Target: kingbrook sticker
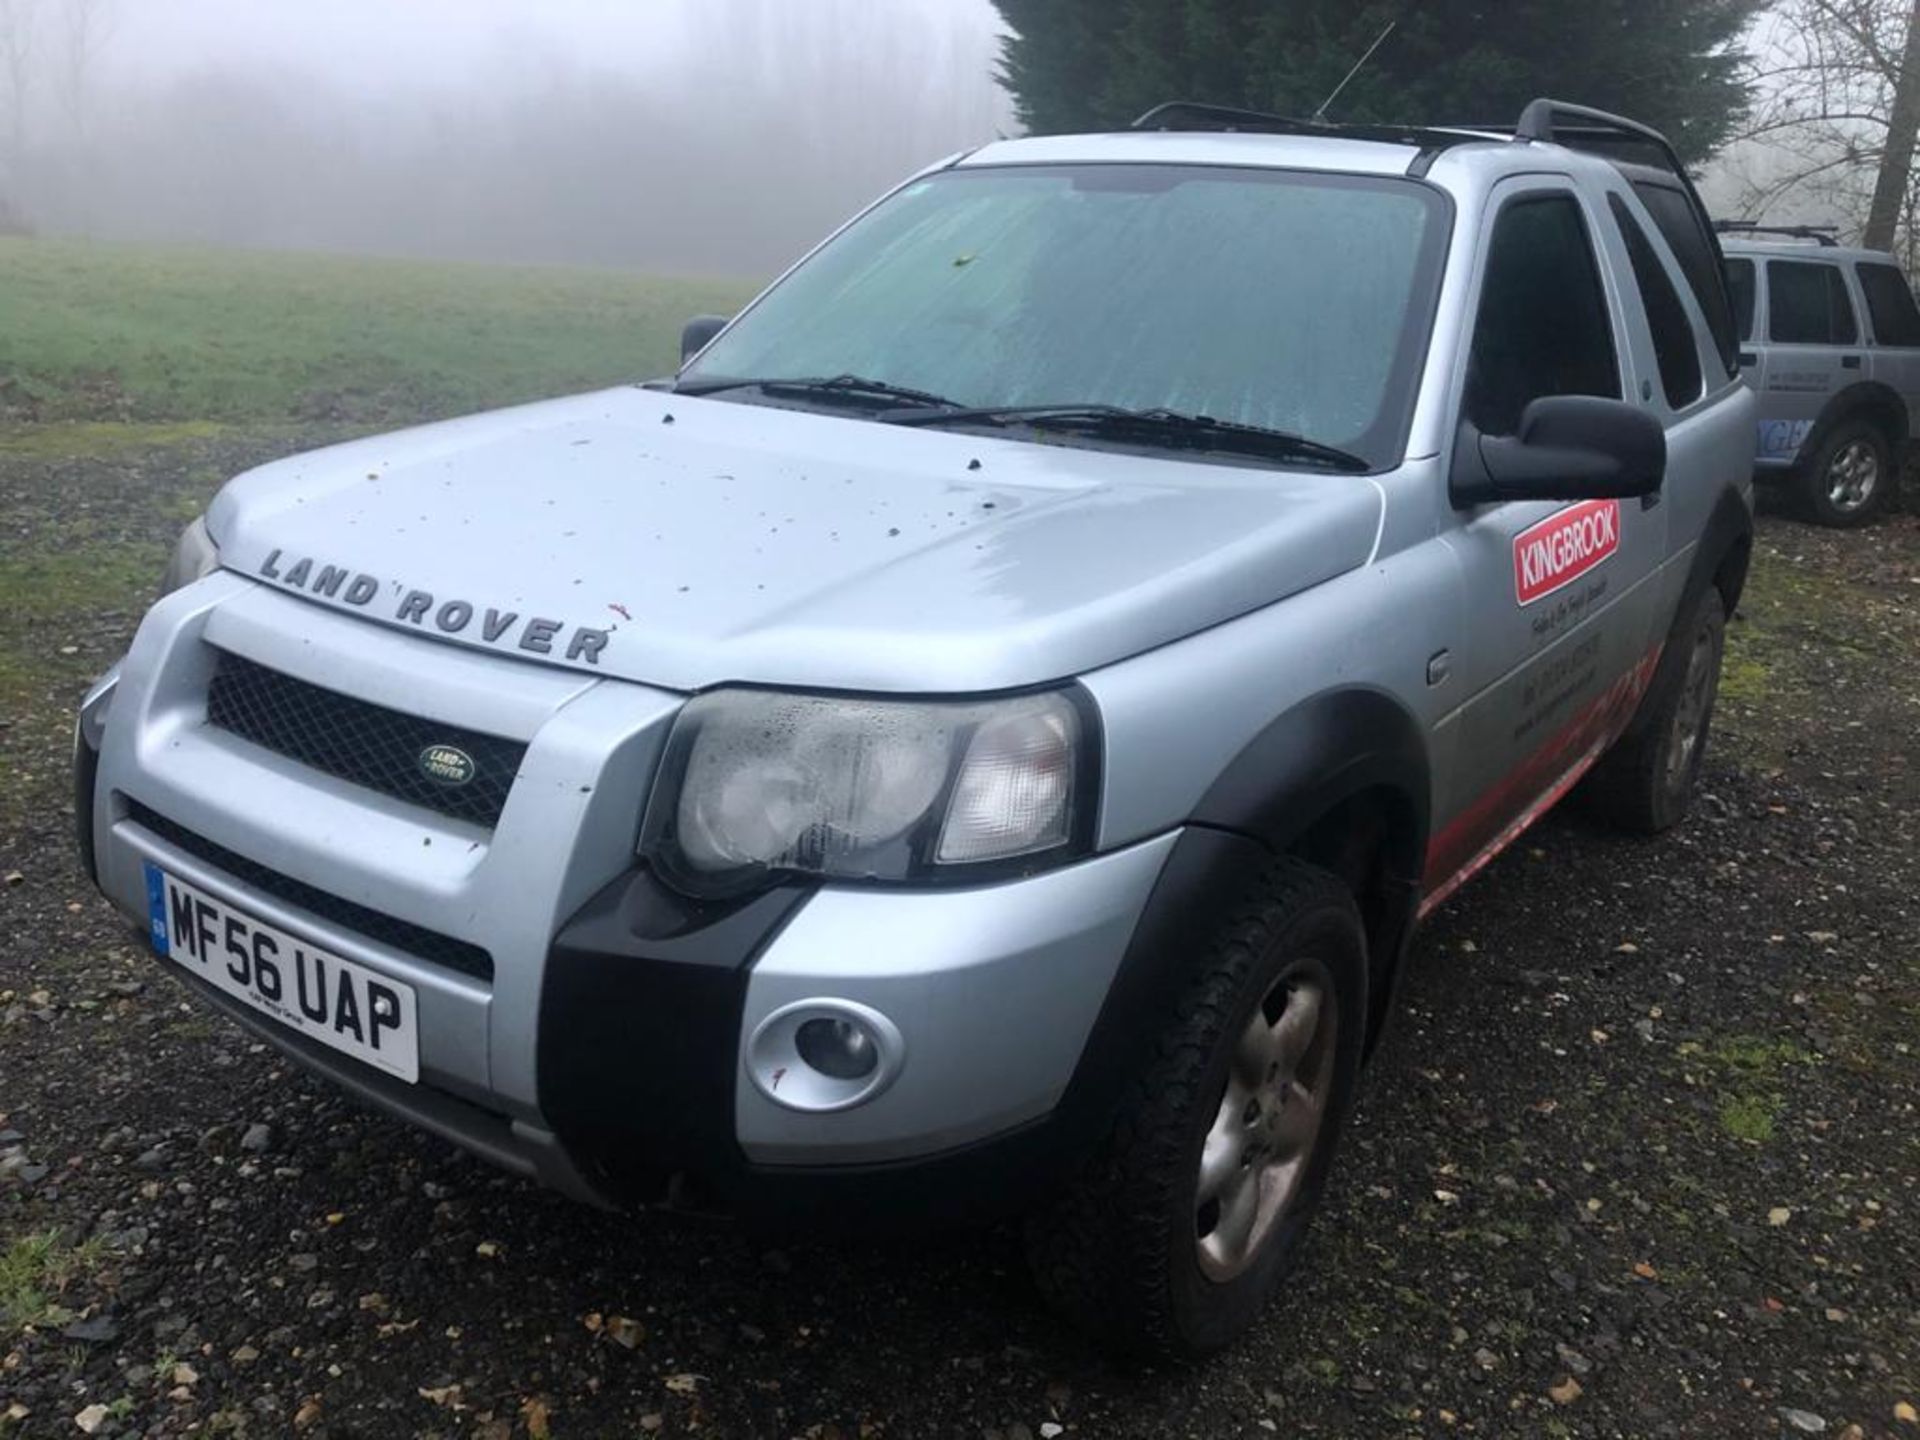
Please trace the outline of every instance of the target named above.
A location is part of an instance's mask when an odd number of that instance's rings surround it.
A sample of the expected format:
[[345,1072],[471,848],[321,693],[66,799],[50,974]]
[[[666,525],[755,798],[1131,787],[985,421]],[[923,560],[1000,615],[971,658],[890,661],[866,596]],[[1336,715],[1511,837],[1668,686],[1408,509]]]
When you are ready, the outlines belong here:
[[1564,587],[1603,562],[1620,547],[1620,505],[1617,499],[1587,501],[1568,507],[1521,532],[1513,539],[1513,560],[1517,603],[1524,607]]

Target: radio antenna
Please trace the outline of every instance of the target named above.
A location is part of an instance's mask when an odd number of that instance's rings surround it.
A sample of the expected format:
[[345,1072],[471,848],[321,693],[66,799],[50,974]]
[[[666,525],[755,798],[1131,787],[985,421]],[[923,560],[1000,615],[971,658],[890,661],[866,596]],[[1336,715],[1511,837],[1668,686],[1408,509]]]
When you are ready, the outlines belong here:
[[1327,111],[1350,82],[1364,67],[1396,27],[1398,21],[1390,21],[1317,109],[1311,118],[1313,123],[1324,123]]

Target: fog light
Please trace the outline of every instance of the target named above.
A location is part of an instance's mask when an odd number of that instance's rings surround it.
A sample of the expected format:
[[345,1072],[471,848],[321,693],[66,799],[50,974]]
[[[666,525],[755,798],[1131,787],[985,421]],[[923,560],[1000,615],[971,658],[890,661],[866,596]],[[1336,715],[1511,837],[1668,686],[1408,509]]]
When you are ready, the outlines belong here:
[[850,1000],[822,997],[789,1003],[762,1019],[747,1040],[743,1057],[749,1078],[764,1097],[788,1109],[820,1113],[847,1109],[874,1099],[894,1081],[905,1063],[905,1043],[898,1028],[887,1017],[871,1007]]
[[832,1078],[842,1080],[857,1080],[871,1073],[878,1064],[878,1048],[872,1036],[856,1022],[845,1018],[816,1017],[801,1024],[795,1034],[796,1049],[801,1059],[811,1067]]

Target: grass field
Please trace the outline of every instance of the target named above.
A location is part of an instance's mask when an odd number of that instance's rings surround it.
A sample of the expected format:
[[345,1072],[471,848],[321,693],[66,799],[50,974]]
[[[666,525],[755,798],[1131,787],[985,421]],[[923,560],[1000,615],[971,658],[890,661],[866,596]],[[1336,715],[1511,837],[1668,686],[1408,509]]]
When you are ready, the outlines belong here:
[[680,325],[693,314],[731,311],[756,288],[750,281],[669,278],[557,267],[514,267],[304,254],[125,247],[69,240],[0,238],[0,421],[272,422],[310,420],[380,423],[446,415],[663,373],[674,366]]

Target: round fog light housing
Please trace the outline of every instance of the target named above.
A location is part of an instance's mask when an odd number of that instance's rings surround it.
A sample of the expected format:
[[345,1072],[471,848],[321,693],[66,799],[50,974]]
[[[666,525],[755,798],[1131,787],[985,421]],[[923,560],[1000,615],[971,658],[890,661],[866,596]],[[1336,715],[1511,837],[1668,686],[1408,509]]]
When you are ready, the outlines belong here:
[[858,1021],[842,1017],[816,1016],[801,1023],[795,1033],[796,1050],[802,1062],[832,1079],[851,1081],[863,1079],[877,1067],[879,1060],[878,1046],[869,1030]]
[[821,1113],[848,1109],[874,1099],[895,1080],[904,1062],[904,1043],[897,1027],[883,1014],[858,1002],[824,997],[793,1002],[772,1012],[756,1027],[746,1045],[745,1064],[755,1088],[776,1104],[798,1111]]

